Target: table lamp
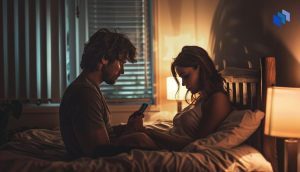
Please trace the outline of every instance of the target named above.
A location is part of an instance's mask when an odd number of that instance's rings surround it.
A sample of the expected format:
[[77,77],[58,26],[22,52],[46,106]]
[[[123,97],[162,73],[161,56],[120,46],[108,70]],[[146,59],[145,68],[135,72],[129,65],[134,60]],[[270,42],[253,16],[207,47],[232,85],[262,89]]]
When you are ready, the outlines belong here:
[[185,95],[187,91],[187,89],[186,88],[182,86],[182,82],[181,78],[178,78],[179,84],[179,92],[176,94],[178,87],[178,86],[174,78],[172,77],[167,77],[167,99],[170,100],[176,100],[177,102],[177,112],[180,112],[182,109],[182,100],[185,100]]
[[297,158],[298,150],[297,148],[298,144],[298,140],[300,137],[300,108],[299,110],[300,104],[300,88],[278,87],[270,87],[267,91],[266,115],[265,126],[265,134],[270,136],[281,137],[285,139],[284,142],[285,147],[284,152],[284,167],[285,171],[297,171]]

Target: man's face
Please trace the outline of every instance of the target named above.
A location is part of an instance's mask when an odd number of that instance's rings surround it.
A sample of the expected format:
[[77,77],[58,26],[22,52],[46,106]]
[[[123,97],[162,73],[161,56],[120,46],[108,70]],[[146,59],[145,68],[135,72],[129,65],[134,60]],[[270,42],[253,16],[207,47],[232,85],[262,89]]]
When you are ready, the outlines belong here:
[[103,81],[107,82],[106,83],[111,85],[115,83],[118,78],[121,74],[124,74],[124,65],[126,62],[125,58],[120,58],[116,60],[103,66],[102,72],[103,74]]

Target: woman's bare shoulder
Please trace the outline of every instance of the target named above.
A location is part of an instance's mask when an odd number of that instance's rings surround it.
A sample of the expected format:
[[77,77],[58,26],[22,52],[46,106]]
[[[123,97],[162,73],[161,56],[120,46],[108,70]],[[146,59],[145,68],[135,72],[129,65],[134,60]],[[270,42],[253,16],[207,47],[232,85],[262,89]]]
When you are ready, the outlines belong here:
[[206,103],[205,102],[207,110],[209,111],[213,110],[214,111],[224,111],[222,112],[226,113],[231,110],[231,105],[230,100],[227,94],[221,91],[220,91],[213,93],[208,99]]
[[229,98],[227,94],[225,92],[221,91],[218,91],[214,93],[208,98],[213,102],[221,102],[219,101],[229,102]]

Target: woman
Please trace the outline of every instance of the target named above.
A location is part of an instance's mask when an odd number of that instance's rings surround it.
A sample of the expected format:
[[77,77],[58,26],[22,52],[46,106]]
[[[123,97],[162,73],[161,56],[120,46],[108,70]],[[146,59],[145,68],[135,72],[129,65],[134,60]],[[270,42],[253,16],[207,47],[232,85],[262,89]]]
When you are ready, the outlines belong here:
[[179,54],[174,60],[171,66],[172,75],[179,85],[177,77],[182,77],[182,86],[184,86],[192,93],[191,100],[188,107],[186,107],[183,111],[176,114],[173,120],[173,126],[169,131],[165,133],[150,129],[145,131],[154,141],[160,148],[172,150],[181,150],[184,146],[198,138],[203,138],[214,132],[222,121],[224,120],[231,110],[231,107],[228,95],[224,87],[224,80],[220,74],[216,70],[213,62],[205,50],[197,46],[185,46]]

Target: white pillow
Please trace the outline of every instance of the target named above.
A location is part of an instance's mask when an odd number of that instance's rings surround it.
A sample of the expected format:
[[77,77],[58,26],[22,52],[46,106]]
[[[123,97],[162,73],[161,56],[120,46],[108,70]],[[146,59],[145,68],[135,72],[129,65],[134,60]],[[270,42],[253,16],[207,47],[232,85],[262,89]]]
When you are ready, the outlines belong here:
[[254,112],[250,110],[233,110],[228,116],[222,123],[220,127],[217,130],[217,131],[210,135],[205,138],[199,139],[196,140],[188,145],[182,150],[187,151],[196,151],[197,149],[197,145],[210,145],[219,147],[224,148],[231,148],[239,145],[242,143],[252,135],[256,130],[259,126],[264,116],[264,112],[258,110]]
[[271,172],[273,171],[270,162],[267,161],[264,156],[255,149],[250,146],[241,144],[243,145],[239,146],[238,146],[232,149],[226,150],[226,152],[230,154],[238,160],[238,162],[243,164],[244,169],[241,168],[243,167],[238,167],[240,168],[233,170],[236,171],[240,171],[259,172]]

